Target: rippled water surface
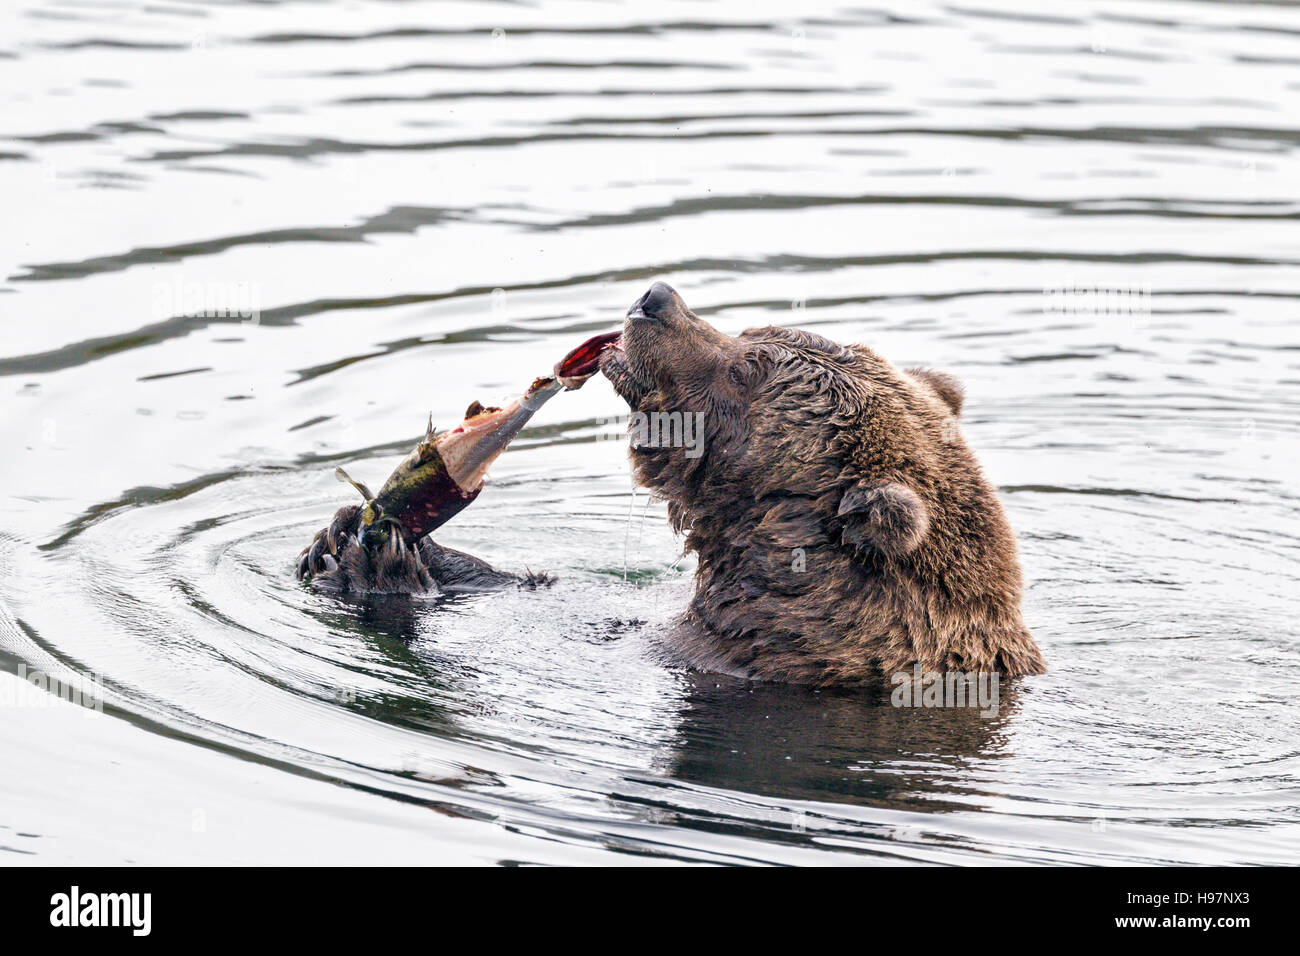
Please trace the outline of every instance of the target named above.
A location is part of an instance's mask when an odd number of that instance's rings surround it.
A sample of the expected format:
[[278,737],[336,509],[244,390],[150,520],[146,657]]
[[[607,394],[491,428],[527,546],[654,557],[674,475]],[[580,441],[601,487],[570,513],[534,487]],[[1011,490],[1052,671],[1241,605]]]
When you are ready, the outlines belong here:
[[[0,16],[0,173],[8,225],[0,236],[0,692],[0,860],[7,862],[1295,862],[1300,842],[1296,488],[1300,271],[1300,9],[1290,5],[1189,2],[790,4],[451,3],[51,0],[5,4]],[[331,477],[336,464],[379,482],[422,431],[426,413],[454,422],[470,400],[516,393],[579,340],[608,327],[658,277],[723,330],[794,324],[959,374],[968,388],[965,433],[1000,489],[1022,545],[1028,617],[1051,671],[1003,689],[998,716],[890,707],[887,697],[739,683],[675,669],[657,651],[656,635],[685,603],[692,571],[658,504],[632,492],[615,394],[601,379],[551,402],[494,468],[491,488],[437,537],[505,567],[556,573],[553,590],[346,606],[299,588],[290,573],[297,550],[351,494]],[[31,671],[102,678],[104,716],[19,691]],[[202,314],[212,294],[256,306],[256,319]]]

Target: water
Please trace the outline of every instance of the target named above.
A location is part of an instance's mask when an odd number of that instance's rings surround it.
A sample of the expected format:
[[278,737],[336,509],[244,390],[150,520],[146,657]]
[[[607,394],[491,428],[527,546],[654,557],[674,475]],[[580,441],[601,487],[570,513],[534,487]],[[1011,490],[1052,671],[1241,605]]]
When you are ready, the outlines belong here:
[[[35,862],[1294,862],[1299,844],[1296,458],[1300,17],[1295,6],[1204,2],[932,5],[625,4],[129,2],[9,3],[0,15],[0,176],[9,226],[0,237],[0,385],[4,446],[0,509],[1,860]],[[957,373],[969,388],[965,425],[1021,536],[1028,621],[1049,660],[1049,674],[1004,687],[997,717],[891,707],[883,696],[752,685],[688,673],[663,662],[654,638],[689,594],[691,568],[657,504],[632,503],[618,401],[602,380],[550,403],[494,469],[490,490],[437,536],[505,567],[558,574],[553,590],[347,607],[298,588],[290,573],[297,551],[351,493],[331,476],[336,465],[378,483],[422,431],[426,413],[454,422],[469,401],[516,392],[586,335],[609,328],[656,277],[724,330],[789,323]],[[104,715],[18,691],[30,672],[101,677]],[[184,317],[216,294],[257,316]]]

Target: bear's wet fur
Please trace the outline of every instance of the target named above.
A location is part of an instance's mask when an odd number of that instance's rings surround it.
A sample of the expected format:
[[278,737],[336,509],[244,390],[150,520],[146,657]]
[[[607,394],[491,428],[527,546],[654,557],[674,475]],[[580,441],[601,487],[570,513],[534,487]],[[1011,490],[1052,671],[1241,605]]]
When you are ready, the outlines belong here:
[[755,678],[821,685],[861,683],[912,670],[1036,674],[1045,671],[1043,657],[1021,618],[1021,574],[1014,537],[1000,503],[957,427],[964,392],[955,377],[926,369],[898,369],[863,345],[843,346],[813,332],[768,326],[729,337],[694,315],[671,287],[657,282],[629,311],[620,348],[604,354],[601,369],[634,413],[701,413],[702,453],[681,447],[632,447],[636,479],[666,501],[670,519],[698,558],[694,597],[671,641],[685,660],[697,667]]

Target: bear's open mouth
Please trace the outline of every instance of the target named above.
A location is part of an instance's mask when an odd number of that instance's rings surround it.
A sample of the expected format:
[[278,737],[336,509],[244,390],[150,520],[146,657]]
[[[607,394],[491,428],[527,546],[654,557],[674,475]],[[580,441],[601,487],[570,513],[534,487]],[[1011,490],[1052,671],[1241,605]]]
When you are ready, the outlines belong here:
[[642,403],[654,389],[644,372],[635,365],[622,347],[615,347],[608,350],[602,358],[601,370],[618,394],[634,409],[638,409]]

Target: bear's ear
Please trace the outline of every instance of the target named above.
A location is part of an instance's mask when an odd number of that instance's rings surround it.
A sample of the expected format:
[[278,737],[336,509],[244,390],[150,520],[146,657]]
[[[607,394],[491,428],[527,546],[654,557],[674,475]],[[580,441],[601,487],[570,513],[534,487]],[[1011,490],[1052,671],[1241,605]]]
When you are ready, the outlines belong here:
[[964,399],[964,387],[956,377],[950,374],[921,367],[906,369],[907,373],[931,387],[941,400],[948,406],[954,415],[960,415]]
[[872,548],[890,557],[900,557],[909,554],[919,546],[928,529],[929,518],[924,504],[914,491],[898,482],[870,485],[859,484],[852,487],[843,495],[837,513],[844,523],[842,541],[859,549]]

